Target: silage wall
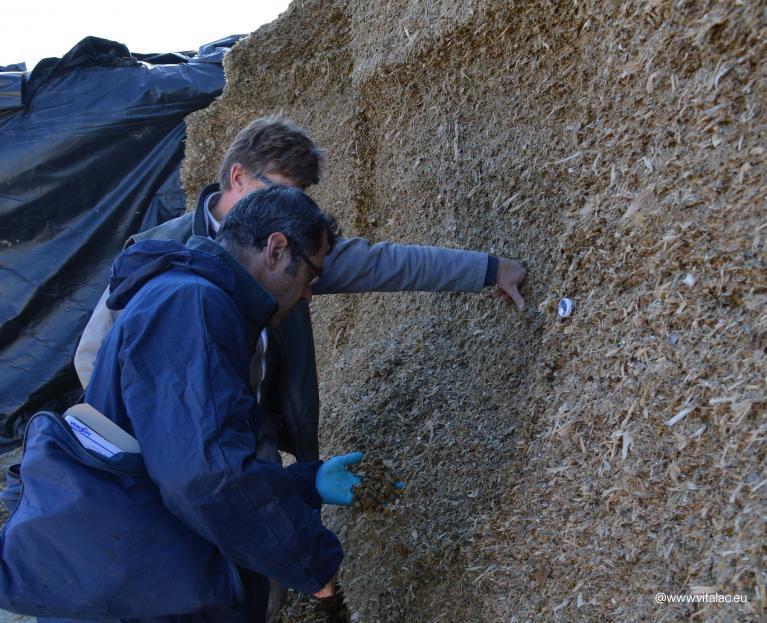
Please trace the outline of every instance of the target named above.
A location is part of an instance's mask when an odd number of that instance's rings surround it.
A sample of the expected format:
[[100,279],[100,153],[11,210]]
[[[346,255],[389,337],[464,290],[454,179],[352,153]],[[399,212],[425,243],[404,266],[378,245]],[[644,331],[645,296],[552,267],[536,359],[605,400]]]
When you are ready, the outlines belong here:
[[[215,178],[219,158],[236,131],[253,117],[280,110],[305,127],[328,154],[328,174],[312,193],[323,207],[335,213],[349,236],[479,249],[528,262],[527,310],[521,314],[485,295],[425,294],[330,296],[314,299],[313,311],[323,407],[321,430],[323,456],[360,449],[389,457],[408,484],[399,504],[383,515],[351,517],[346,508],[325,513],[348,552],[342,577],[349,609],[359,621],[672,620],[697,614],[707,620],[756,620],[765,609],[765,348],[767,340],[765,161],[765,17],[763,4],[685,3],[319,2],[294,3],[287,13],[237,46],[226,59],[227,89],[218,102],[190,119],[184,181],[189,193]],[[696,589],[749,595],[746,607],[656,605],[655,592],[684,593]],[[556,320],[556,301],[563,295],[575,299],[576,312],[568,321]]]

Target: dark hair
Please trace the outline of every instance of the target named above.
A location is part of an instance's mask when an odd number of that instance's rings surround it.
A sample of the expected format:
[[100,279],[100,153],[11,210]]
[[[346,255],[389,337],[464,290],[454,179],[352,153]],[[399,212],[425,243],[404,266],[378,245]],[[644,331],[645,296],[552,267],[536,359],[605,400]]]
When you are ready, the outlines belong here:
[[229,174],[233,166],[238,163],[252,176],[276,173],[295,181],[300,188],[305,188],[319,182],[324,156],[305,131],[287,119],[277,116],[271,116],[256,119],[238,133],[224,155],[219,172],[219,181],[222,191],[230,190]]
[[298,258],[292,247],[296,246],[307,255],[312,256],[319,251],[322,241],[322,231],[326,232],[328,243],[328,254],[332,250],[340,233],[339,227],[333,217],[323,212],[311,198],[299,189],[280,185],[275,185],[251,193],[239,201],[227,215],[217,236],[217,241],[236,257],[243,258],[253,248],[261,251],[271,233],[280,232],[290,240],[291,254],[295,264]]

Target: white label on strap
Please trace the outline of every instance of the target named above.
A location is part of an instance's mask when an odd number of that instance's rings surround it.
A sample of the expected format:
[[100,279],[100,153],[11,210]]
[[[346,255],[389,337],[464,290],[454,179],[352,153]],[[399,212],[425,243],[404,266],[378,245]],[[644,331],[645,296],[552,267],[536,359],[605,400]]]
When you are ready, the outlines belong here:
[[71,415],[65,415],[65,419],[73,430],[77,438],[84,447],[106,457],[111,457],[121,452],[120,448],[113,444]]

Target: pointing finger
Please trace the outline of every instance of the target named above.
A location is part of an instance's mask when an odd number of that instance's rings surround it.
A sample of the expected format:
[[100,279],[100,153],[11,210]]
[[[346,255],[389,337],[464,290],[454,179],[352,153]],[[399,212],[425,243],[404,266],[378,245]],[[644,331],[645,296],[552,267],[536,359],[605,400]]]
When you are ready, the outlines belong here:
[[523,311],[525,306],[524,300],[519,291],[516,285],[512,285],[509,291],[509,295],[515,304],[519,311]]

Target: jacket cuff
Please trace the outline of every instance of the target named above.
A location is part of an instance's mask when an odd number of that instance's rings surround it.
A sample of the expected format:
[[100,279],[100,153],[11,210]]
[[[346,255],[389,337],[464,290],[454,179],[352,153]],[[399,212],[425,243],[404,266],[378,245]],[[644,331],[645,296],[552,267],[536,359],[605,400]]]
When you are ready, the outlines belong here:
[[322,499],[316,488],[316,474],[323,461],[316,461],[314,462],[297,462],[287,467],[287,469],[296,480],[299,486],[299,492],[303,500],[311,507],[318,510],[322,507]]
[[499,260],[496,256],[488,255],[488,259],[486,272],[484,280],[484,286],[492,286],[497,284],[497,273],[499,264]]

